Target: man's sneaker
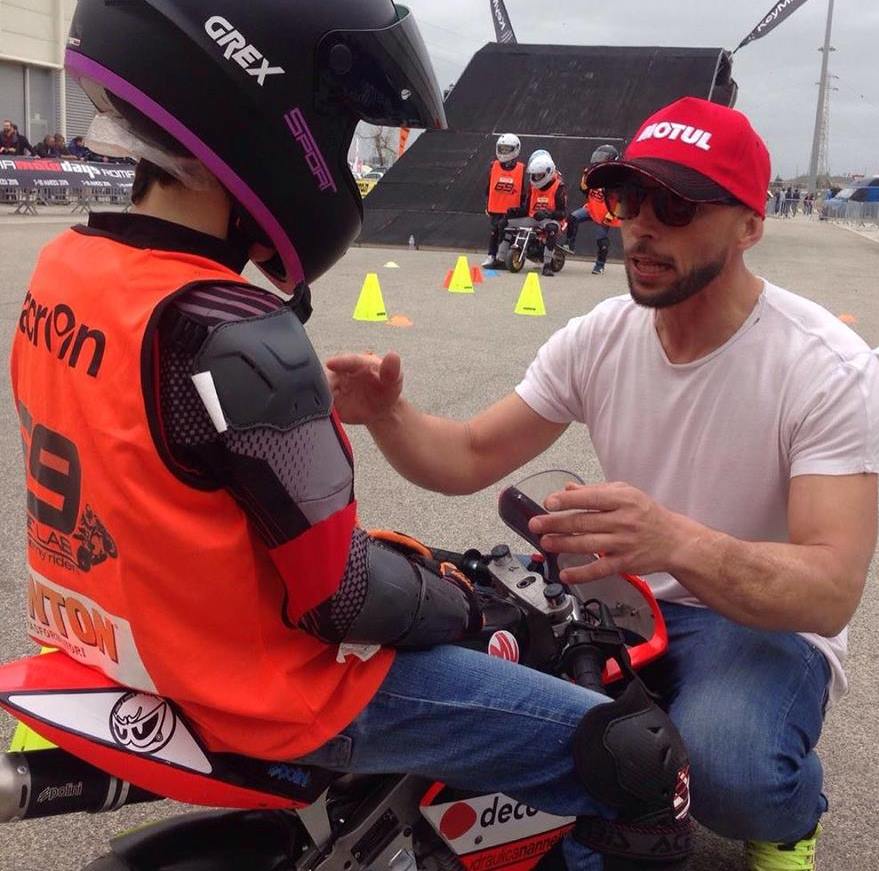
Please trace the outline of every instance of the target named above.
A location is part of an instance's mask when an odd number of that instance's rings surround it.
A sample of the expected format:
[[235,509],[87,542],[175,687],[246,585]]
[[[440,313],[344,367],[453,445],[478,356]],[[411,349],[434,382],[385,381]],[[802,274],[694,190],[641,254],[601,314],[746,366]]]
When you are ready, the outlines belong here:
[[549,264],[544,264],[542,271],[542,275],[545,277],[554,277],[554,272],[552,268]]
[[497,269],[502,267],[503,265],[500,261],[493,257],[489,256],[481,263],[481,268],[492,269]]
[[811,835],[793,844],[788,844],[760,841],[748,841],[745,849],[747,871],[816,871],[816,843],[821,831],[819,825]]
[[599,275],[604,274],[605,270],[604,265],[596,263],[592,270],[592,275]]

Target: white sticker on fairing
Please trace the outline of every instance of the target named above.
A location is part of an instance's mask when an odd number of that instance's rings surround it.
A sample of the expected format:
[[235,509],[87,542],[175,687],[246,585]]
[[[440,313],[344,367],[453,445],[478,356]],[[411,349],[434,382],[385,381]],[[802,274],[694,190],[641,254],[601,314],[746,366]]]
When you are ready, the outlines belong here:
[[499,793],[495,793],[421,808],[421,812],[435,830],[457,854],[461,855],[555,830],[574,823],[575,817],[561,817],[542,812]]
[[120,750],[154,758],[202,774],[208,774],[213,770],[210,762],[187,727],[167,700],[150,694],[121,690],[96,690],[71,693],[65,692],[25,693],[8,695],[9,703],[25,713],[65,731],[87,737]]

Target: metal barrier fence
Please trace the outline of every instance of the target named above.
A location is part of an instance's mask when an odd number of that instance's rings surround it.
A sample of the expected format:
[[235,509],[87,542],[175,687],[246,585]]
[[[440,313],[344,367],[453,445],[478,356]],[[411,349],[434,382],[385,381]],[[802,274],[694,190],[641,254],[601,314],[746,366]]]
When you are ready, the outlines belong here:
[[773,196],[767,200],[767,215],[772,215],[778,217],[795,217],[800,214],[809,217],[817,216],[820,212],[821,200],[807,200],[803,197],[779,198]]
[[71,212],[89,212],[92,206],[107,204],[129,206],[130,202],[130,188],[110,187],[103,189],[70,186],[55,188],[36,188],[0,186],[0,203],[14,207],[9,214],[39,214],[38,206],[71,206]]
[[848,202],[844,204],[833,204],[822,211],[822,219],[835,220],[842,220],[862,224],[879,224],[879,203]]

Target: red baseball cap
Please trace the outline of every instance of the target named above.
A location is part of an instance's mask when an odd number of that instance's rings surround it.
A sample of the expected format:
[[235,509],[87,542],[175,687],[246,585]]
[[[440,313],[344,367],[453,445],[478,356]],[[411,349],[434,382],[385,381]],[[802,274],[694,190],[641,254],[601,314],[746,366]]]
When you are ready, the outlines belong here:
[[653,179],[685,199],[698,202],[719,202],[732,197],[764,217],[771,170],[768,149],[745,115],[736,110],[699,98],[685,97],[663,108],[647,119],[632,139],[621,160],[596,165],[587,175],[588,187],[602,188],[615,185],[633,171]]

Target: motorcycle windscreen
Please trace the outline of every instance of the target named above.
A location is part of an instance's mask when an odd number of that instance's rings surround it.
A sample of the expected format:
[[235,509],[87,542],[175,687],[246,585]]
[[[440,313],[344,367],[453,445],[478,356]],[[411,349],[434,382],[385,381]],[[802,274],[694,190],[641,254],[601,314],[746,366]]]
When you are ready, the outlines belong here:
[[532,517],[548,513],[544,506],[545,499],[553,493],[564,490],[566,483],[583,484],[582,478],[566,470],[550,470],[532,475],[503,490],[499,496],[498,505],[499,515],[506,525],[540,551],[540,536],[532,533],[528,527],[528,522]]
[[447,126],[441,92],[426,48],[412,13],[405,6],[395,6],[399,19],[387,28],[373,30],[333,31],[321,40],[316,53],[316,109],[337,113],[340,103],[361,120],[380,126],[403,126],[428,129],[443,129]]

